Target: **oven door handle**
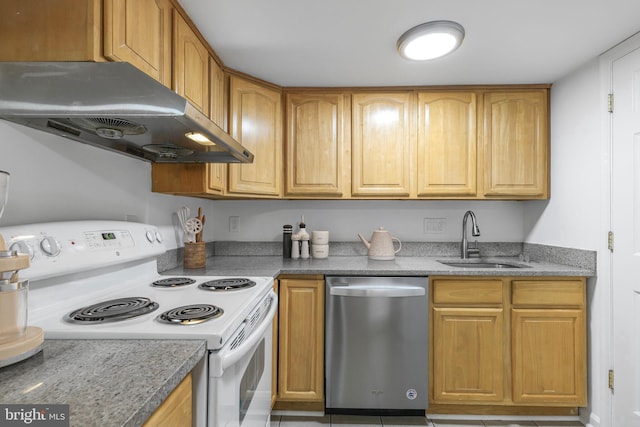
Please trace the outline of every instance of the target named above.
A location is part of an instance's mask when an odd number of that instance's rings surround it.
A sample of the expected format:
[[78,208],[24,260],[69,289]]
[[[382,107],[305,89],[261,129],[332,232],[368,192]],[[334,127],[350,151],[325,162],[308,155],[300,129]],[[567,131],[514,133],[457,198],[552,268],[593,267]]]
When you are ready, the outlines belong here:
[[218,363],[211,367],[214,372],[212,372],[213,376],[217,374],[221,376],[224,370],[238,362],[243,357],[247,354],[250,353],[263,337],[268,328],[272,325],[272,321],[276,313],[278,306],[278,298],[275,292],[271,291],[271,302],[269,310],[258,327],[254,329],[246,340],[236,348],[225,354],[221,354]]

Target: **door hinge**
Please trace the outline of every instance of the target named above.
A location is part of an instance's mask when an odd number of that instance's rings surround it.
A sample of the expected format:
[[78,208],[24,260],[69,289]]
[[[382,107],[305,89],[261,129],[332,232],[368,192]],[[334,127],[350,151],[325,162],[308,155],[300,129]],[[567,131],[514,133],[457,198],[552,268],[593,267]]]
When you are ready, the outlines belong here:
[[614,389],[614,372],[613,370],[609,370],[608,373],[608,388],[612,390]]
[[608,93],[608,99],[607,103],[608,105],[608,111],[609,113],[613,113],[614,107],[614,96],[611,92],[609,95]]
[[609,231],[608,234],[608,249],[611,251],[615,250],[614,249],[614,233],[611,231]]

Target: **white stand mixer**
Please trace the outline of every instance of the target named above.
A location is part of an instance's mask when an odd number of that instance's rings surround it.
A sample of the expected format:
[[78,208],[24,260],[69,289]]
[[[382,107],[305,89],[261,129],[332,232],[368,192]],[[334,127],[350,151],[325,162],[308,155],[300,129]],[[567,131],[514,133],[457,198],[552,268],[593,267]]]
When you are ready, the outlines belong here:
[[[17,251],[11,251],[6,246],[4,238],[0,234],[0,367],[7,366],[32,356],[41,350],[44,337],[42,329],[27,326],[28,304],[28,280],[19,280],[18,271],[30,267],[29,255],[18,255]],[[10,173],[0,170],[0,218],[7,200]]]

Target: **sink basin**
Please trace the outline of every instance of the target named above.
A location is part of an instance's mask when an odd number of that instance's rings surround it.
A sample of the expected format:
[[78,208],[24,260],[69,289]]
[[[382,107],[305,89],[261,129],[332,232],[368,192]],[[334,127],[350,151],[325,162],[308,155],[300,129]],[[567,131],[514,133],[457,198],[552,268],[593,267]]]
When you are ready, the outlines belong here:
[[477,259],[470,259],[466,260],[454,260],[448,261],[442,260],[438,260],[439,263],[452,267],[476,269],[481,268],[503,268],[507,269],[518,268],[528,268],[529,266],[522,264],[513,263],[509,262],[503,262],[491,260]]

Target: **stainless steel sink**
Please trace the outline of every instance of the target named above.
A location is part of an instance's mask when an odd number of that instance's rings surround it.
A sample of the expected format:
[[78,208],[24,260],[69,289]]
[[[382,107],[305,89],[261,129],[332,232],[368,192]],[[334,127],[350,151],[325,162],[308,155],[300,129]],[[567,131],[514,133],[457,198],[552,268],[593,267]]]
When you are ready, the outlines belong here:
[[481,268],[501,268],[505,269],[522,268],[530,268],[526,265],[508,262],[502,262],[500,261],[483,259],[479,258],[480,259],[452,260],[438,260],[439,263],[449,266],[453,267],[464,268],[476,269]]

